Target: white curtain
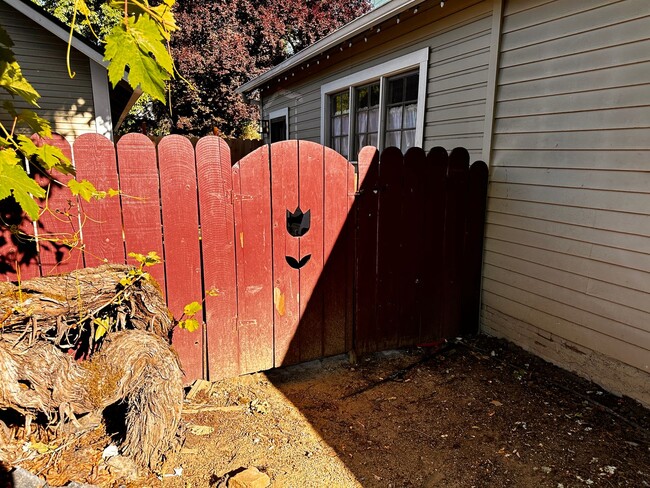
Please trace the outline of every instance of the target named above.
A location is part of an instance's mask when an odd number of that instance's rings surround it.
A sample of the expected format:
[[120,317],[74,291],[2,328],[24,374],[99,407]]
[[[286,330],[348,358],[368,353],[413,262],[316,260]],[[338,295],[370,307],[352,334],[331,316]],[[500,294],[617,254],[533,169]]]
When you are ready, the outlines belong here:
[[392,107],[388,110],[387,123],[387,129],[389,130],[400,129],[402,126],[402,106],[398,106],[396,107]]
[[404,123],[403,128],[416,128],[417,110],[417,104],[412,104],[405,107],[404,118]]

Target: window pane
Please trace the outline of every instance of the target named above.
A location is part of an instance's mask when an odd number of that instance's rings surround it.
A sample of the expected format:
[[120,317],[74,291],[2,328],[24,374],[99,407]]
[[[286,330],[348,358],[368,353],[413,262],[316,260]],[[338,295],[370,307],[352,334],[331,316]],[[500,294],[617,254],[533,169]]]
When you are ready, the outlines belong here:
[[335,151],[340,153],[340,138],[333,138],[332,143],[332,147]]
[[343,115],[341,118],[341,134],[349,135],[349,115]]
[[388,130],[400,129],[402,126],[402,105],[396,107],[392,107],[388,110],[388,114],[386,122],[386,126]]
[[357,132],[359,133],[363,133],[367,132],[368,122],[368,112],[366,111],[362,111],[357,114]]
[[347,158],[348,156],[348,137],[346,136],[341,138],[341,141],[340,154]]
[[415,130],[407,130],[403,132],[402,139],[402,144],[401,148],[403,152],[406,152],[407,150],[415,145]]
[[379,114],[379,109],[377,108],[373,108],[368,111],[368,131],[371,132],[377,132],[378,128]]
[[367,108],[368,106],[368,91],[367,87],[362,87],[364,88],[358,88],[357,91],[357,108]]
[[367,145],[367,136],[364,134],[362,134],[357,137],[357,147],[359,150],[363,147]]
[[403,99],[403,94],[404,78],[398,78],[389,81],[388,99],[388,103],[392,104],[395,103],[400,103]]
[[417,110],[417,104],[412,104],[404,107],[404,115],[403,128],[416,128]]
[[400,133],[401,132],[398,131],[394,132],[387,132],[386,135],[385,147],[390,147],[394,146],[399,148],[400,146]]
[[343,113],[348,113],[349,111],[349,92],[346,91],[346,92],[342,94],[341,101],[342,114]]
[[332,136],[340,136],[341,134],[341,118],[339,117],[335,117],[332,121]]
[[378,137],[377,133],[373,133],[368,135],[368,141],[367,145],[378,147]]
[[418,96],[418,90],[419,74],[414,74],[406,77],[406,84],[405,97],[404,101],[410,101],[417,100]]
[[380,87],[379,83],[376,83],[370,86],[370,107],[374,107],[379,105],[379,101]]

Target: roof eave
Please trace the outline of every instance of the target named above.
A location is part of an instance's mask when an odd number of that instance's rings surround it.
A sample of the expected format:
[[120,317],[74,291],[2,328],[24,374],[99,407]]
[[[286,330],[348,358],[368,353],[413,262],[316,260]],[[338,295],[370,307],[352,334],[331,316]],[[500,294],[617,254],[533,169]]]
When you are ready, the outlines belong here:
[[266,83],[290,69],[310,59],[367,30],[369,25],[376,25],[410,8],[423,2],[425,0],[392,0],[354,20],[329,34],[325,37],[274,67],[237,88],[236,92],[243,94],[257,89]]

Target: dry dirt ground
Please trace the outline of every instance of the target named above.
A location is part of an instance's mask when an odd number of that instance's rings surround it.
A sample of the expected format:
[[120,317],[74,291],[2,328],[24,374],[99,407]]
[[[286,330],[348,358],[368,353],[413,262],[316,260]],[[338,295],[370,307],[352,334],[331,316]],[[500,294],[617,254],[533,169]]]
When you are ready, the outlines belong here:
[[[164,486],[172,488],[227,486],[228,477],[242,468],[254,466],[269,476],[273,487],[543,487],[622,486],[639,487],[650,486],[650,412],[631,400],[610,395],[597,386],[553,366],[504,341],[481,336],[447,344],[441,351],[418,349],[377,354],[353,364],[338,358],[212,383],[186,403],[183,416],[187,430],[184,448],[166,464],[165,474],[176,472],[181,476],[139,478],[126,486]],[[77,470],[72,479],[119,487],[101,460],[102,438],[98,438],[82,447],[69,448],[88,464],[63,455],[41,472],[63,485],[66,471]]]

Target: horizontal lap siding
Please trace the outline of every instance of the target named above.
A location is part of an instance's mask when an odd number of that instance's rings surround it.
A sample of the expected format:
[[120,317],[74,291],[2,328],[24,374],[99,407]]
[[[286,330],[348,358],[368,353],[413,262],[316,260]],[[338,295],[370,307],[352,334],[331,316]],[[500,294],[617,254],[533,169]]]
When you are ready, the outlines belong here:
[[[38,114],[52,123],[52,129],[71,140],[84,133],[96,132],[89,59],[75,49],[71,50],[71,68],[76,76],[72,79],[68,76],[66,65],[66,43],[3,2],[0,2],[0,23],[8,32],[15,44],[13,50],[22,69],[23,74],[40,94]],[[16,98],[12,99],[1,89],[0,101],[10,100],[21,109],[31,107]],[[0,122],[7,123],[2,113]]]
[[[649,389],[637,390],[638,376],[650,372],[650,176],[648,164],[650,147],[650,8],[645,0],[609,1],[571,1],[513,0],[505,2],[496,104],[486,236],[483,292],[483,327],[487,332],[508,337],[545,357],[575,369],[613,389],[650,403]],[[574,357],[586,355],[624,364],[625,374],[616,377]]]
[[266,118],[270,112],[289,106],[290,118],[289,137],[320,142],[321,110],[321,85],[426,47],[430,48],[424,135],[424,150],[440,145],[449,148],[464,146],[469,150],[473,160],[480,158],[483,141],[486,95],[492,20],[492,1],[479,1],[449,2],[442,10],[436,2],[431,9],[421,8],[421,13],[378,35],[370,35],[367,46],[340,63],[324,69],[305,81],[291,83],[290,72],[281,90],[263,99],[263,112]]

